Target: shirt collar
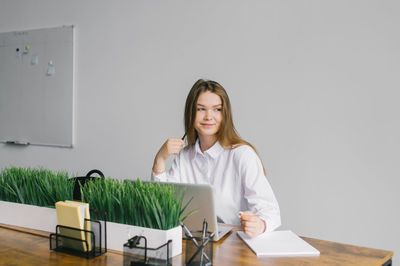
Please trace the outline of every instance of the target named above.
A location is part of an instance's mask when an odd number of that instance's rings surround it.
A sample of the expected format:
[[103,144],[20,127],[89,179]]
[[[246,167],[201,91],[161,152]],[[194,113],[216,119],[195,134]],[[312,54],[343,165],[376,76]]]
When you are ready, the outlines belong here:
[[203,153],[200,148],[199,139],[196,140],[195,149],[196,153],[200,154],[204,156],[207,154],[214,159],[218,157],[222,152],[224,149],[220,144],[218,141],[210,148]]

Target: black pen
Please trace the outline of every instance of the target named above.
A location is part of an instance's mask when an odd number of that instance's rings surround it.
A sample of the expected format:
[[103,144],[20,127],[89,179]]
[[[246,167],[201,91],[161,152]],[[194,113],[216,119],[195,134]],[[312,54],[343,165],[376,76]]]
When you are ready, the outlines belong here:
[[[202,247],[205,247],[203,246],[205,246],[206,232],[208,226],[207,223],[206,219],[204,217],[202,232]],[[200,264],[201,265],[203,264],[203,260],[204,252],[203,248],[202,248],[201,247],[201,251]]]
[[206,233],[207,227],[207,223],[205,218],[204,217],[202,232],[202,237],[204,240]]
[[181,139],[184,140],[185,136],[186,138],[187,133],[186,131]]
[[208,233],[208,223],[205,219],[205,233],[204,238]]

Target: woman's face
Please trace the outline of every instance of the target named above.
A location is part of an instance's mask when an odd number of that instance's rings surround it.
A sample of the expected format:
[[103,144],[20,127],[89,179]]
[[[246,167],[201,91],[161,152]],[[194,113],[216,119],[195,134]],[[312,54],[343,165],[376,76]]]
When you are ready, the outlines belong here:
[[197,110],[196,113],[196,117],[194,123],[194,127],[200,137],[216,136],[217,133],[220,128],[221,122],[223,118],[222,111],[222,102],[220,97],[216,94],[209,91],[201,93],[198,98],[196,106]]

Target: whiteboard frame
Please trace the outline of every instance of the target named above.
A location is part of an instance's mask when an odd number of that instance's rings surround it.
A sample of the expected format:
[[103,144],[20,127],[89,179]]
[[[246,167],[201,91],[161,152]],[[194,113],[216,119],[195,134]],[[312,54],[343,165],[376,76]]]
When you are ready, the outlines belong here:
[[[0,128],[0,142],[12,145],[33,145],[53,147],[73,148],[75,135],[74,130],[75,124],[74,85],[74,50],[74,25],[58,27],[0,33],[0,124],[3,129]],[[56,71],[54,75],[47,75],[52,61]],[[39,59],[37,64],[32,63],[35,53]],[[26,54],[24,49],[25,44],[30,46]],[[20,48],[19,53],[15,47]]]

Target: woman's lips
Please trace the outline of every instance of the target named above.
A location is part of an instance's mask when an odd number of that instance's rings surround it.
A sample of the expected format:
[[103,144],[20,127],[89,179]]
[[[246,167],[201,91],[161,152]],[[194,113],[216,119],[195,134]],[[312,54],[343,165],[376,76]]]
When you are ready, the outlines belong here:
[[214,124],[200,124],[204,127],[210,127],[214,126]]

